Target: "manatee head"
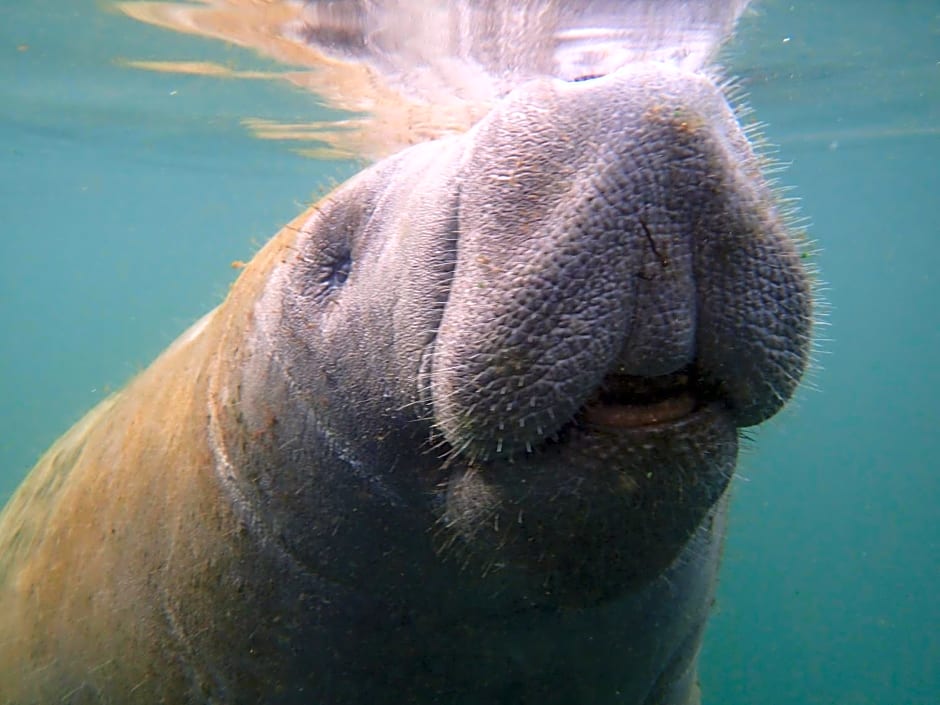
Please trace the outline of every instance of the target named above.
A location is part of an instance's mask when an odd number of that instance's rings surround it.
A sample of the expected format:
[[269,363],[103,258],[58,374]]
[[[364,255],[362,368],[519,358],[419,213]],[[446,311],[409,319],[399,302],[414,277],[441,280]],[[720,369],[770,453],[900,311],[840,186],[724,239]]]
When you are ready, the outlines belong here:
[[433,541],[443,561],[453,557],[468,574],[510,578],[554,602],[585,604],[635,590],[662,574],[710,517],[734,470],[739,430],[771,417],[791,396],[808,362],[812,293],[799,253],[745,136],[720,90],[707,76],[653,64],[574,83],[539,79],[514,91],[468,134],[414,147],[366,171],[328,197],[298,233],[291,254],[273,274],[255,310],[259,323],[242,393],[270,403],[288,398],[293,422],[281,422],[281,447],[294,449],[290,479],[258,469],[252,479],[273,522],[295,551],[323,565],[330,550],[316,536],[347,532],[366,556],[380,542],[390,563],[401,544]]

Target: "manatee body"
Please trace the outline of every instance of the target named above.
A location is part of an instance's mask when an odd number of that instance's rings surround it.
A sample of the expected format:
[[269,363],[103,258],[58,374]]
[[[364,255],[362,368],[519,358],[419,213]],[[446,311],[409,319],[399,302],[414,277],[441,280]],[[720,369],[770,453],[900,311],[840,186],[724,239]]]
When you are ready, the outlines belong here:
[[0,703],[576,704],[685,705],[697,702],[696,658],[713,595],[739,430],[773,415],[793,392],[808,358],[812,299],[807,276],[751,149],[717,86],[703,76],[660,66],[640,66],[576,84],[542,79],[517,88],[468,134],[413,147],[362,172],[282,230],[245,269],[223,304],[191,328],[125,389],[101,404],[47,452],[0,517]]

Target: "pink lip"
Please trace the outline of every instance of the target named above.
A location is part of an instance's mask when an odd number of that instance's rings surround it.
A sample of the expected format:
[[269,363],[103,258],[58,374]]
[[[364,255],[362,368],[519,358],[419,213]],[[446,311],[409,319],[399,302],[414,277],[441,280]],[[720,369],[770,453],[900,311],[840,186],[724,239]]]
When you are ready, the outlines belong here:
[[663,400],[648,404],[632,404],[602,403],[590,404],[585,408],[583,418],[586,423],[598,426],[623,429],[654,425],[678,420],[690,414],[696,408],[696,400],[690,392],[682,392],[676,395]]

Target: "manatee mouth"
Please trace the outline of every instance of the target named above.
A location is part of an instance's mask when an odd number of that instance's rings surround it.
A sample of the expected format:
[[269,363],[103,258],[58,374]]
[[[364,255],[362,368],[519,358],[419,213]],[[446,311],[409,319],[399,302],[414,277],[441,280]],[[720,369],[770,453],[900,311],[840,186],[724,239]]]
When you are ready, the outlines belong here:
[[558,433],[533,444],[532,450],[505,458],[469,458],[466,463],[451,466],[442,507],[447,539],[459,538],[465,561],[479,560],[484,569],[517,567],[537,582],[536,599],[576,607],[596,604],[651,583],[673,564],[723,495],[735,470],[738,436],[729,398],[693,364],[676,372],[649,378],[610,371]]
[[584,426],[594,426],[612,429],[632,429],[676,422],[695,412],[708,397],[696,382],[697,376],[693,367],[688,367],[674,373],[652,377],[644,377],[615,373],[605,376],[601,384],[579,413],[578,419]]

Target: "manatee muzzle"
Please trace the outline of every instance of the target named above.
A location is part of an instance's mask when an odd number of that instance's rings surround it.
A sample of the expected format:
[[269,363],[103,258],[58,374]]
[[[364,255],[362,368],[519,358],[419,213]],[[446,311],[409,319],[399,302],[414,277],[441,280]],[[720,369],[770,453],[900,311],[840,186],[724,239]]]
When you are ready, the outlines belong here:
[[608,426],[632,426],[678,419],[704,402],[723,401],[737,427],[754,425],[773,415],[792,394],[808,359],[812,296],[798,251],[748,143],[718,88],[708,78],[661,67],[648,67],[576,84],[538,80],[513,94],[467,136],[468,148],[459,176],[458,253],[451,289],[435,344],[431,390],[436,426],[456,450],[484,460],[531,452],[578,417]]

